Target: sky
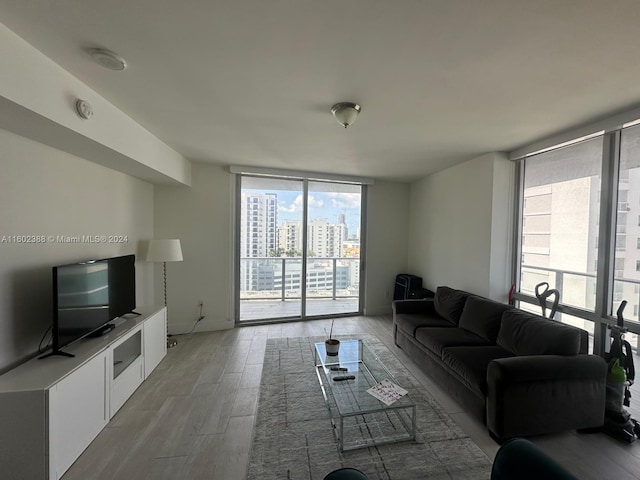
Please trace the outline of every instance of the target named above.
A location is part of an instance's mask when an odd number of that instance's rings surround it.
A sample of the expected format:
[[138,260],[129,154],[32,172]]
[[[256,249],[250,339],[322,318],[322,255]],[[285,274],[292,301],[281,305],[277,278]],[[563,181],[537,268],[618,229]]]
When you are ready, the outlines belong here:
[[[330,192],[319,192],[311,191],[309,195],[309,219],[321,218],[326,220],[330,223],[337,223],[339,213],[345,214],[345,222],[348,227],[349,236],[356,235],[360,224],[360,193]],[[277,193],[278,212],[277,217],[279,226],[286,220],[297,221],[302,220],[303,204],[303,195],[300,191],[280,190],[256,190],[252,189],[251,192],[262,193]]]

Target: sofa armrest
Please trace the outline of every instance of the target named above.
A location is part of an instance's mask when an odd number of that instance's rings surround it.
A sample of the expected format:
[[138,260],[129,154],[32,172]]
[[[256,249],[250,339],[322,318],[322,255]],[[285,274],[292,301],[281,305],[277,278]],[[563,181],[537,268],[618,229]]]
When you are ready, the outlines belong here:
[[607,364],[601,357],[594,355],[561,356],[553,355],[532,355],[497,359],[490,362],[487,371],[487,426],[490,432],[499,439],[557,432],[565,430],[599,427],[604,421],[605,392],[607,369]]
[[397,314],[409,313],[414,314],[424,314],[435,315],[434,301],[431,297],[427,299],[420,299],[398,300],[392,301],[392,308],[394,315]]
[[542,381],[551,379],[558,380],[573,380],[598,378],[606,381],[607,365],[602,358],[596,355],[579,355],[571,356],[549,355],[532,355],[530,356],[520,356],[497,359],[490,362],[487,372],[488,383],[495,382],[506,382],[510,383]]

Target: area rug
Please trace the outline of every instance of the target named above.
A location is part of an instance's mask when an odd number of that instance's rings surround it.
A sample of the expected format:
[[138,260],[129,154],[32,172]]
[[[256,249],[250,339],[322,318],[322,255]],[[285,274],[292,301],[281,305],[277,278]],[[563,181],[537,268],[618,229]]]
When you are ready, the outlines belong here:
[[322,342],[323,338],[291,338],[269,339],[267,341],[248,475],[248,480],[322,480],[327,473],[342,467],[357,468],[366,474],[370,480],[407,480],[418,479],[481,480],[490,478],[491,462],[481,449],[458,427],[423,386],[410,374],[396,357],[373,335],[360,336],[382,361],[401,387],[405,388],[417,406],[417,439],[413,441],[370,447],[341,453],[338,448],[325,402],[314,367],[314,342]]

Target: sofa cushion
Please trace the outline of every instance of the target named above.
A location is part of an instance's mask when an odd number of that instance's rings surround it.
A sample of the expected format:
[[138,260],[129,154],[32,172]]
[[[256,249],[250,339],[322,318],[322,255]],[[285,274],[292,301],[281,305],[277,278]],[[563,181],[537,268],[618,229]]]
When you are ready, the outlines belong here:
[[507,304],[500,303],[492,300],[476,296],[470,296],[465,303],[459,322],[459,327],[466,329],[478,335],[491,343],[495,343],[497,338],[503,312],[514,307]]
[[520,310],[514,309],[504,311],[497,340],[497,345],[517,355],[576,355],[580,353],[581,341],[581,329],[567,325]]
[[460,290],[456,290],[445,286],[441,286],[437,288],[434,300],[434,305],[436,313],[457,326],[463,310],[464,305],[467,299],[471,294]]
[[460,328],[423,327],[417,329],[415,333],[415,339],[425,347],[440,357],[444,348],[452,346],[462,346],[485,345],[489,345],[489,342],[475,334],[467,330]]
[[446,327],[454,329],[456,327],[446,320],[436,316],[426,316],[415,314],[397,314],[395,317],[395,323],[400,330],[412,337],[414,337],[417,328],[422,327]]
[[484,396],[487,392],[487,371],[489,363],[494,359],[512,357],[513,354],[495,345],[487,346],[459,346],[444,348],[442,355],[442,360],[459,378],[463,383],[467,387],[478,395]]
[[392,309],[394,314],[401,314],[405,313],[426,315],[431,316],[437,316],[434,305],[433,299],[409,299],[405,300],[394,300],[392,303]]

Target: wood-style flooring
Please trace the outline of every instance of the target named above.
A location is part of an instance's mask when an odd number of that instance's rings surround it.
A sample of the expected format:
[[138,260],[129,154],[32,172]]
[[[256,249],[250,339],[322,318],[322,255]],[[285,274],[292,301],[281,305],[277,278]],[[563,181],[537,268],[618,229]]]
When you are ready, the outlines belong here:
[[[317,320],[237,328],[230,330],[177,336],[178,346],[168,350],[167,356],[63,477],[63,480],[143,480],[199,480],[220,479],[243,480],[246,476],[256,410],[266,339],[274,337],[323,336],[331,320]],[[582,480],[610,479],[621,480],[640,479],[640,440],[633,444],[626,444],[602,434],[583,434],[569,432],[531,439]],[[493,459],[499,446],[489,437],[481,423],[464,412],[461,407],[444,393],[392,342],[390,316],[360,317],[337,319],[333,330],[342,335],[375,334],[431,392],[463,430]],[[637,404],[632,412],[640,410],[640,391],[633,400]]]

